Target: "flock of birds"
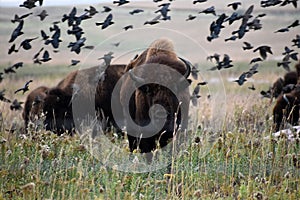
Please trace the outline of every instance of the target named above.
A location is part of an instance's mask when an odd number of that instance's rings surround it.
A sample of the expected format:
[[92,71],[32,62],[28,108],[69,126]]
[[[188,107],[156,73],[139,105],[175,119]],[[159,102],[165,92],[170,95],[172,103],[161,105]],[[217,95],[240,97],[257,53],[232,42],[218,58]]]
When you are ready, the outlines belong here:
[[[63,34],[59,23],[66,23],[69,29],[65,33],[74,37],[75,41],[69,43],[67,47],[73,52],[80,55],[82,48],[93,49],[94,47],[85,44],[87,40],[84,34],[84,30],[81,26],[84,21],[95,17],[98,13],[107,14],[106,18],[102,21],[95,22],[95,28],[99,27],[103,30],[115,25],[113,8],[107,6],[103,6],[103,11],[98,11],[93,5],[88,8],[84,9],[84,13],[78,13],[77,8],[73,7],[69,13],[63,14],[62,18],[58,21],[53,22],[49,28],[49,32],[41,29],[40,35],[32,38],[26,38],[17,45],[16,41],[25,35],[23,31],[24,24],[27,18],[33,14],[33,12],[28,13],[20,16],[16,14],[11,22],[16,24],[16,28],[12,31],[11,36],[8,42],[11,45],[8,50],[8,54],[18,53],[22,49],[28,52],[32,47],[32,42],[41,37],[44,44],[37,53],[35,53],[32,60],[36,64],[42,64],[52,60],[50,53],[45,46],[51,46],[54,53],[58,52],[62,41],[61,36]],[[185,21],[191,21],[204,14],[209,15],[213,15],[216,19],[209,26],[209,34],[206,39],[210,42],[219,38],[221,31],[238,22],[240,23],[238,30],[233,31],[231,35],[224,41],[228,42],[243,39],[245,35],[252,31],[257,31],[262,29],[261,18],[266,17],[265,12],[254,16],[254,5],[249,6],[243,13],[239,8],[244,2],[233,2],[226,5],[233,11],[228,15],[225,13],[218,14],[214,6],[198,11],[198,15],[189,14]],[[254,58],[250,61],[251,68],[247,71],[242,73],[235,82],[240,86],[257,72],[259,67],[259,62],[266,60],[269,54],[273,54],[271,46],[263,45],[255,47],[249,42],[244,41],[242,48],[245,52],[252,50],[255,54],[257,51],[260,55]],[[152,26],[163,21],[171,21],[171,16],[170,14],[173,0],[168,0],[168,2],[162,3],[163,0],[152,0],[157,4],[158,9],[153,12],[157,15],[152,19],[146,21],[142,24]],[[286,46],[284,49],[282,62],[278,62],[278,67],[282,66],[285,70],[289,71],[291,60],[298,61],[298,53],[291,47],[300,48],[300,35],[296,35],[291,41],[290,47]],[[208,70],[218,70],[227,69],[233,67],[233,62],[229,55],[225,54],[223,56],[216,53],[206,58],[216,65]],[[291,4],[297,10],[298,0],[264,0],[259,2],[262,8],[277,6],[283,7]],[[21,103],[16,99],[12,101],[5,97],[5,89],[0,91],[0,101],[11,103],[10,109],[15,110],[22,109]],[[23,67],[23,62],[19,62],[5,68],[0,74],[0,84],[6,74],[15,73],[19,68]],[[19,6],[30,10],[38,6],[43,6],[43,0],[26,0]],[[300,25],[299,20],[295,20],[286,26],[274,31],[274,34],[283,34],[291,29],[298,27]],[[200,86],[208,84],[206,82],[201,82],[197,84],[192,93],[191,100],[194,106],[197,104],[197,99],[199,98]],[[98,59],[103,59],[106,65],[110,64],[113,57],[113,52],[109,52]],[[23,87],[15,91],[15,93],[21,92],[26,93],[32,80],[28,80]],[[37,16],[42,22],[49,16],[46,10],[42,10]],[[116,6],[123,6],[129,4],[131,1],[124,0],[112,1]],[[197,79],[199,70],[196,66],[193,66],[191,74],[194,79]],[[129,15],[138,15],[145,10],[138,8],[130,11]],[[203,4],[209,0],[193,0],[192,4]],[[76,66],[81,60],[71,60],[70,66]],[[122,28],[126,31],[134,28],[133,25],[128,25]],[[114,46],[118,47],[120,43],[115,43]],[[255,90],[253,85],[248,89]]]

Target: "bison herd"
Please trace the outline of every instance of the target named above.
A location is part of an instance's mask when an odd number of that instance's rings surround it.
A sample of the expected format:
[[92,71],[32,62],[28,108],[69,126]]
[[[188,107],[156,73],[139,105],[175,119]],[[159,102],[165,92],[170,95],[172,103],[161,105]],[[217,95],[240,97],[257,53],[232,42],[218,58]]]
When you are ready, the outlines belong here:
[[[189,62],[177,56],[171,41],[167,39],[158,39],[151,44],[149,48],[127,64],[111,65],[105,67],[105,70],[101,70],[99,66],[75,71],[70,73],[54,87],[50,88],[41,86],[31,91],[26,100],[23,113],[23,118],[25,122],[25,126],[27,131],[29,122],[33,122],[37,119],[42,118],[45,129],[53,131],[59,135],[66,132],[70,134],[75,133],[75,128],[76,120],[74,117],[74,101],[81,102],[76,105],[76,110],[85,114],[85,105],[94,105],[93,111],[96,118],[104,128],[114,127],[118,133],[123,133],[119,122],[123,121],[126,128],[130,151],[138,149],[143,153],[151,152],[158,146],[163,148],[179,129],[183,131],[187,129],[190,97],[189,88],[191,81],[188,77],[191,71],[191,67]],[[273,85],[271,92],[271,98],[276,98],[276,102],[273,110],[274,128],[277,131],[284,127],[284,122],[286,121],[294,125],[298,122],[299,118],[300,94],[300,85],[299,81],[300,71],[300,62],[295,65],[296,70],[286,73],[283,78],[279,78]],[[119,113],[121,113],[121,117],[116,120],[113,111],[114,105],[120,105]],[[120,89],[117,93],[117,96],[112,96],[115,85],[121,81]],[[151,110],[152,105],[161,105],[157,109]],[[172,74],[174,70],[179,76]],[[160,79],[160,85],[156,82]]]
[[[104,66],[105,70],[101,70],[101,66],[75,71],[70,73],[54,87],[50,88],[41,86],[32,91],[27,97],[23,113],[26,129],[27,131],[29,122],[38,119],[42,119],[45,130],[50,130],[59,135],[66,132],[72,135],[78,129],[77,124],[80,124],[74,114],[74,105],[76,112],[86,113],[86,105],[94,105],[93,113],[89,113],[108,128],[112,126],[116,128],[117,132],[122,132],[121,128],[118,122],[123,121],[126,127],[130,150],[140,149],[143,153],[150,152],[156,148],[157,144],[161,147],[166,146],[169,140],[178,129],[184,130],[187,128],[188,112],[190,97],[189,90],[190,80],[186,78],[190,75],[191,67],[189,62],[177,56],[171,41],[167,39],[158,39],[151,44],[151,46],[126,65],[124,64]],[[118,111],[122,113],[122,119],[115,119],[112,110],[112,105],[120,105],[121,109]],[[130,124],[130,119],[139,127],[146,127],[149,123],[154,125],[150,127],[147,131],[138,129]],[[112,97],[113,91],[118,81],[121,81],[121,86],[117,96]],[[155,121],[165,120],[163,126],[158,130],[150,129],[155,127]],[[152,114],[149,109],[151,105],[162,105],[163,109],[156,109]],[[155,83],[156,82],[150,79],[154,77],[165,82],[165,87]],[[180,74],[178,78],[173,76],[168,69],[168,68]],[[167,66],[167,68],[158,70],[156,68],[162,66]],[[128,93],[129,88],[133,88],[133,93]],[[129,105],[125,102],[127,97]],[[168,87],[172,87],[171,91]],[[154,119],[154,123],[150,122]]]

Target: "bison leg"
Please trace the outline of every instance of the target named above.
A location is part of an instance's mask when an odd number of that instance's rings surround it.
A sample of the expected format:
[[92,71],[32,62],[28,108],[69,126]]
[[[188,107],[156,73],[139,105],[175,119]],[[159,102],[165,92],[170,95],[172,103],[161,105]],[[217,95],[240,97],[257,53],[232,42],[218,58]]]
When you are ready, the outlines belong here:
[[297,125],[298,124],[299,116],[299,106],[293,106],[292,111],[292,117],[291,122],[293,126]]

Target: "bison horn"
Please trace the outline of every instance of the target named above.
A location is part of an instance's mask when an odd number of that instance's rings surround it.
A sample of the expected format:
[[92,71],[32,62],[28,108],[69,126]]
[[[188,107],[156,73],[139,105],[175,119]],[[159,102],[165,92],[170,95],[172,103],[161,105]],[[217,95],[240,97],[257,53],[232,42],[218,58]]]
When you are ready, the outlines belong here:
[[187,69],[184,75],[185,79],[187,79],[191,72],[191,63],[188,61],[180,57],[178,58],[182,61],[183,61],[186,66]]
[[130,69],[129,72],[130,78],[134,81],[140,84],[144,84],[145,82],[145,80],[143,78],[139,77],[134,74],[133,69]]

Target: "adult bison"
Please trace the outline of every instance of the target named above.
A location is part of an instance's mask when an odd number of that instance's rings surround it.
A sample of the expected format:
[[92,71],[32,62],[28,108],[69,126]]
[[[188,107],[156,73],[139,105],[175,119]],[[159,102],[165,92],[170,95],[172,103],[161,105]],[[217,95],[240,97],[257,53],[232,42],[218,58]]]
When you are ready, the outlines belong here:
[[47,92],[49,89],[50,88],[43,86],[41,86],[31,91],[28,95],[25,102],[23,111],[22,116],[24,120],[26,131],[28,127],[28,123],[31,121],[34,122],[35,120],[40,118],[43,111],[44,104],[44,100],[47,94]]
[[291,92],[294,88],[294,87],[298,82],[300,75],[300,62],[298,62],[295,66],[295,71],[291,71],[286,73],[283,78],[278,78],[274,83],[271,89],[271,98],[276,98],[280,96],[282,94]]
[[158,143],[160,147],[166,146],[169,140],[181,125],[181,130],[186,130],[188,121],[188,114],[190,97],[187,78],[189,76],[191,68],[187,61],[177,57],[172,42],[167,39],[158,39],[151,44],[149,48],[145,50],[142,54],[128,64],[126,68],[124,77],[120,92],[121,103],[124,110],[129,146],[131,152],[138,148],[142,153],[146,153],[150,152],[156,148]]
[[296,85],[294,89],[290,92],[285,94],[281,94],[278,98],[275,105],[273,109],[273,118],[275,126],[275,131],[279,131],[283,124],[283,119],[285,116],[286,121],[292,124],[293,125],[297,125],[299,118],[300,95],[300,85]]
[[[91,114],[92,115],[96,113],[99,120],[108,124],[113,125],[120,131],[120,129],[115,122],[111,110],[111,94],[115,85],[122,75],[126,65],[109,65],[105,70],[101,70],[101,67],[98,66],[69,73],[62,81],[60,81],[56,87],[49,89],[48,93],[45,99],[44,111],[46,114],[46,119],[45,121],[46,129],[53,130],[60,134],[66,131],[73,132],[75,124],[73,117],[73,106],[74,100],[77,104],[75,110],[84,113],[86,106],[90,104],[95,105]],[[80,118],[74,120],[80,120]]]

